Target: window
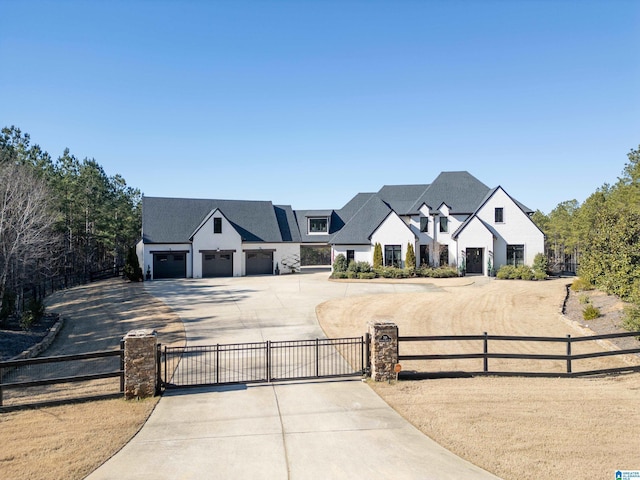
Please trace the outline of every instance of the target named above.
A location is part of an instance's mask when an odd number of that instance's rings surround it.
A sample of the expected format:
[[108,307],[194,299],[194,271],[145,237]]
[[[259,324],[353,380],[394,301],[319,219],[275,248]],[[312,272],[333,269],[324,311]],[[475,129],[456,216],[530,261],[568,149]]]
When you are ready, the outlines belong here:
[[447,233],[448,231],[448,218],[446,217],[440,217],[439,220],[439,229],[440,233]]
[[328,233],[328,218],[324,217],[318,218],[309,218],[308,223],[308,233],[312,234],[315,233]]
[[503,223],[504,221],[503,212],[503,208],[499,207],[497,208],[495,208],[495,223]]
[[524,245],[507,245],[507,264],[511,265],[516,266],[524,265]]
[[222,233],[222,218],[214,218],[213,221],[213,230],[214,234],[218,234]]
[[420,266],[427,265],[429,265],[429,249],[428,245],[420,245],[419,249],[419,253],[420,257],[419,260]]
[[347,265],[351,264],[350,263],[350,262],[355,261],[355,251],[353,250],[347,250],[346,261],[347,259]]
[[447,266],[449,263],[449,250],[448,245],[440,245],[439,260],[440,267],[441,266]]
[[401,245],[385,245],[385,266],[394,266],[398,268],[402,268],[401,251]]
[[420,220],[420,231],[423,232],[428,232],[428,217],[421,217]]

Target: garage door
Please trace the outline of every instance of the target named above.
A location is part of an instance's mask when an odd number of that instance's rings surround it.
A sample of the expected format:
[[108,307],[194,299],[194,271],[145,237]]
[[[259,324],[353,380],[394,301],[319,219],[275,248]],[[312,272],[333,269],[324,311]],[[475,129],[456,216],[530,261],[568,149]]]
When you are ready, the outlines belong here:
[[273,252],[246,252],[246,275],[252,275],[273,274]]
[[186,253],[153,253],[153,279],[176,278],[186,278]]
[[224,277],[233,276],[233,252],[212,252],[210,253],[203,253],[202,270],[203,277]]

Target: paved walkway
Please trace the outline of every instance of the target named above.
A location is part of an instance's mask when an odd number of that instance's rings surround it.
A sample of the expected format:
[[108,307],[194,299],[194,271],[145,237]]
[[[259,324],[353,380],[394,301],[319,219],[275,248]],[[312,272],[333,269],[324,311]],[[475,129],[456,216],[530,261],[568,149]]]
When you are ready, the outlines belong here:
[[[443,449],[404,420],[361,381],[357,380],[312,381],[175,390],[166,393],[139,434],[111,459],[89,476],[89,480],[132,478],[141,479],[408,479],[493,479],[497,478]],[[327,282],[327,272],[273,277],[255,277],[147,282],[148,291],[171,307],[184,320],[188,345],[220,343],[314,338],[324,336],[315,318],[315,305],[330,299],[346,296],[434,290],[432,284],[408,285]]]

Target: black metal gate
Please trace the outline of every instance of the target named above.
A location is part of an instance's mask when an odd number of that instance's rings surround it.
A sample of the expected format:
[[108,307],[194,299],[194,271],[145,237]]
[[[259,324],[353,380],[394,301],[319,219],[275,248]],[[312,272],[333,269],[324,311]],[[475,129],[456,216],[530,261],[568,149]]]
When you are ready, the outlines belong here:
[[163,383],[165,388],[241,383],[250,383],[319,378],[359,376],[366,374],[368,354],[366,337],[352,337],[348,338],[258,342],[231,344],[221,344],[201,346],[165,347],[163,353]]

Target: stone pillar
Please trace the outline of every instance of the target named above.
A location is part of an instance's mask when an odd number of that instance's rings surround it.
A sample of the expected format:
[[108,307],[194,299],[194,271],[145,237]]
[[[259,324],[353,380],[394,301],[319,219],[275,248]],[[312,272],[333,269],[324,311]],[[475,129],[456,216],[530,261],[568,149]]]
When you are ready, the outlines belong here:
[[386,381],[395,378],[395,366],[398,362],[398,328],[396,324],[391,322],[368,322],[368,329],[371,343],[370,350],[371,376],[374,381]]
[[157,334],[155,330],[146,329],[129,331],[123,338],[124,344],[124,393],[126,399],[143,398],[154,396],[156,391],[157,371],[156,357],[157,343]]

